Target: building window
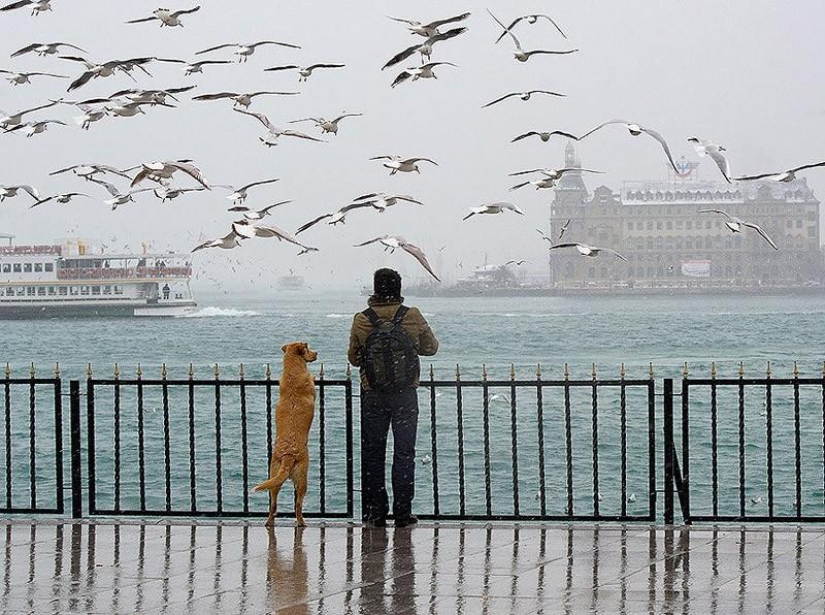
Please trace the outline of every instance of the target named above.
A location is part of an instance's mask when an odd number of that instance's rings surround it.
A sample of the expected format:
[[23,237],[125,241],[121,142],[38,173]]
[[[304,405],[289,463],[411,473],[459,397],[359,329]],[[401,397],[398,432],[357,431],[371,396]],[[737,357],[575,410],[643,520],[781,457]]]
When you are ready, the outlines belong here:
[[656,223],[656,229],[658,230],[662,230],[663,226],[663,222],[660,220],[659,219]]
[[709,230],[710,229],[712,228],[712,222],[711,220],[707,220],[705,223],[705,228]]
[[672,221],[668,220],[667,222],[666,220],[666,229],[668,230],[672,230],[673,226],[673,225]]
[[23,272],[29,273],[32,272],[32,264],[30,263],[24,263],[23,268]]
[[693,225],[692,221],[687,221],[686,224],[685,228],[688,230],[692,230],[693,226]]
[[679,220],[677,220],[676,223],[676,229],[678,230],[682,230],[683,226],[683,221]]
[[793,227],[793,221],[790,219],[789,218],[786,222],[786,228],[790,228],[789,229]]
[[803,227],[803,222],[801,219],[797,219],[796,222],[796,228],[798,228],[798,229]]
[[43,268],[42,263],[34,263],[34,272],[42,272],[43,270]]
[[3,264],[2,267],[2,271],[3,273],[7,273],[11,272],[11,265],[9,264]]
[[22,265],[19,263],[15,263],[13,266],[13,271],[16,273],[21,273],[22,271]]
[[44,267],[45,272],[53,272],[53,263],[46,263],[45,262]]
[[18,296],[22,296],[25,295],[25,287],[17,287],[16,295]]
[[627,223],[628,230],[632,231],[634,228],[634,224],[632,221]]

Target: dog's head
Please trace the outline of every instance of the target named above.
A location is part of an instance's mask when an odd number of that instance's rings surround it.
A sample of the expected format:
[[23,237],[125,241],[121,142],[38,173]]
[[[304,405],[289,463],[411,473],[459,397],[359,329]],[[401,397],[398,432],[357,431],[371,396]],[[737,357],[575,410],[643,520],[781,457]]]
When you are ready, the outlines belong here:
[[293,342],[283,346],[282,350],[285,355],[292,355],[300,357],[307,362],[314,362],[317,358],[317,352],[310,349],[306,342]]

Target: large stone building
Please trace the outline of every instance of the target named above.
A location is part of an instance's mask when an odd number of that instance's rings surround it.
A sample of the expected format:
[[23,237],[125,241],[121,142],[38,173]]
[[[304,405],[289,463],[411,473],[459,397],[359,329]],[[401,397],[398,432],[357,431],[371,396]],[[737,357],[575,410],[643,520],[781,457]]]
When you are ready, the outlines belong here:
[[[820,245],[819,203],[804,178],[785,183],[771,181],[726,183],[695,178],[695,165],[684,164],[685,173],[668,181],[626,182],[620,194],[602,185],[589,194],[581,172],[566,173],[558,183],[551,211],[550,227],[554,238],[568,218],[571,224],[562,241],[576,241],[615,250],[627,258],[627,263],[605,253],[593,258],[583,257],[574,250],[550,251],[550,268],[553,285],[558,288],[609,288],[764,287],[815,286],[823,283],[823,255]],[[754,229],[746,228],[734,234],[724,225],[724,216],[700,210],[718,209],[762,227],[780,249],[775,251]],[[572,144],[566,148],[565,166],[582,168]]]

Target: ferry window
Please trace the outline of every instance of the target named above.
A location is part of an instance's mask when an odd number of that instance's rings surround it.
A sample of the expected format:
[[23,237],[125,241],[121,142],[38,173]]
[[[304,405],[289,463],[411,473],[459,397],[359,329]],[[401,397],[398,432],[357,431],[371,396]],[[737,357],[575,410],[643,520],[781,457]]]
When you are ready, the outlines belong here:
[[38,287],[37,290],[37,295],[40,296],[45,296],[46,294],[46,288],[44,287]]
[[119,295],[123,294],[123,287],[121,286],[114,286],[114,294]]
[[32,264],[30,263],[24,263],[23,266],[23,271],[28,273],[31,272],[32,272]]
[[34,266],[34,271],[37,272],[42,272],[43,270],[42,263],[35,263]]
[[34,296],[35,294],[35,287],[27,287],[26,290],[26,294],[29,296]]
[[13,271],[16,273],[20,273],[22,270],[22,265],[19,263],[15,263],[13,266]]
[[46,263],[45,262],[44,267],[45,272],[52,272],[53,270],[53,263]]
[[11,272],[11,265],[9,264],[3,264],[2,267],[2,271],[3,273],[7,273]]
[[78,295],[79,293],[79,287],[75,286],[71,286],[70,288],[69,286],[69,291],[70,295]]
[[87,286],[81,286],[80,289],[80,294],[83,295],[88,295],[89,293],[89,287]]
[[49,287],[48,288],[48,295],[52,296],[56,294],[56,290],[55,287],[51,286]]
[[68,294],[68,290],[66,286],[62,286],[58,288],[58,294],[61,296],[65,296]]
[[97,295],[101,294],[101,287],[99,286],[92,286],[92,287],[91,291],[93,295]]
[[111,293],[111,286],[107,285],[105,286],[103,286],[102,294],[106,295],[110,295]]
[[17,287],[17,293],[16,291],[17,296],[23,296],[25,293],[25,288],[23,287]]

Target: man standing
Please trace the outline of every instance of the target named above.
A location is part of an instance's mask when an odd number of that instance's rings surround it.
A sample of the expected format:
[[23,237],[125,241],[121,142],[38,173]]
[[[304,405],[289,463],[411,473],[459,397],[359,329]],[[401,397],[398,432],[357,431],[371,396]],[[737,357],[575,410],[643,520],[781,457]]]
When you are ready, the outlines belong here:
[[350,363],[360,368],[362,511],[362,519],[368,526],[385,527],[389,508],[385,479],[386,447],[389,428],[393,430],[394,452],[392,467],[393,513],[396,528],[418,523],[412,512],[412,502],[414,497],[415,447],[418,417],[417,387],[419,383],[420,363],[417,355],[433,356],[438,348],[438,341],[418,308],[403,306],[400,273],[384,267],[374,273],[374,293],[368,300],[368,309],[355,315],[351,328],[348,357]]

